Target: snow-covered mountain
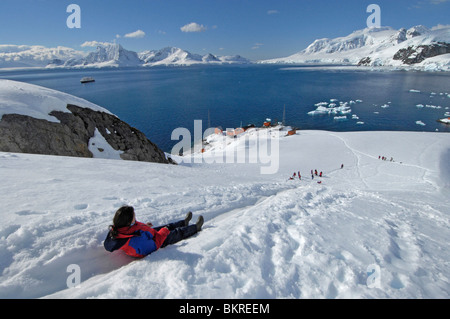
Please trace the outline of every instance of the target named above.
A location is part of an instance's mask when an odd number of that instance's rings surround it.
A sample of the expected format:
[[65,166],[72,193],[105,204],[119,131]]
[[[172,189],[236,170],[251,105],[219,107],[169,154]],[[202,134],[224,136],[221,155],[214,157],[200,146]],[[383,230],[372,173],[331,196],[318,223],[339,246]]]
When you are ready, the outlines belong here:
[[[424,26],[416,26],[412,28],[396,30],[390,27],[374,28],[368,28],[356,31],[347,36],[333,39],[320,39],[315,41],[305,49],[289,57],[262,61],[259,63],[272,63],[295,64],[309,63],[363,65],[372,66],[391,66],[398,67],[414,65],[415,68],[450,70],[450,26],[430,29]],[[412,56],[421,56],[416,61],[407,59]],[[408,52],[402,55],[403,50]]]
[[44,68],[81,68],[124,67],[169,65],[180,66],[184,66],[198,64],[238,64],[251,63],[249,60],[238,55],[234,56],[216,56],[210,53],[205,55],[195,54],[179,48],[172,47],[168,47],[158,50],[149,50],[137,53],[133,51],[127,50],[119,44],[113,43],[99,43],[95,51],[88,53],[64,47],[48,48],[41,46],[11,45],[0,45],[0,68],[31,68],[35,67]]
[[123,67],[138,66],[142,64],[142,62],[139,58],[137,53],[135,52],[124,49],[120,44],[111,43],[107,44],[98,45],[96,51],[89,53],[87,56],[80,59],[70,59],[64,63],[64,67],[75,67],[79,66],[88,67],[108,67],[112,66],[119,67]]
[[167,47],[160,50],[154,50],[146,51],[139,53],[139,58],[143,61],[145,66],[164,65],[186,65],[199,63],[203,63],[203,57],[200,55],[191,53],[182,49],[173,47]]
[[70,59],[78,59],[83,58],[85,54],[70,48],[59,46],[55,48],[48,48],[43,46],[13,45],[0,45],[0,68],[18,68],[41,67],[45,67],[50,64],[55,65],[62,65],[66,61]]
[[216,56],[210,53],[205,55],[193,54],[185,50],[173,47],[167,47],[160,50],[156,50],[146,51],[139,53],[140,59],[144,62],[144,66],[169,65],[182,65],[205,64],[218,64],[251,63],[248,59],[243,58],[239,55],[235,56]]

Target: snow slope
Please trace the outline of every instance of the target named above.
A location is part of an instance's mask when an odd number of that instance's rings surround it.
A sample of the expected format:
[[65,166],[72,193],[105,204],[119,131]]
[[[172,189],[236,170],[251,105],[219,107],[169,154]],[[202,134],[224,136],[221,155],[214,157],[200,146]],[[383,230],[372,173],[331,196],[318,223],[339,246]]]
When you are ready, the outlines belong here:
[[393,59],[394,55],[400,50],[410,47],[417,47],[421,45],[428,45],[439,42],[450,43],[450,27],[444,27],[429,29],[423,26],[416,26],[407,30],[405,29],[396,30],[390,27],[372,28],[368,28],[356,31],[347,36],[331,39],[327,38],[319,39],[315,41],[305,49],[295,54],[288,57],[261,61],[258,63],[269,64],[277,63],[286,64],[301,64],[305,63],[334,64],[343,64],[356,65],[364,58],[371,58],[370,66],[379,66],[400,67],[404,68],[448,71],[450,60],[448,54],[432,58],[432,61],[425,60],[421,63],[411,66],[404,65],[402,61]]
[[111,114],[108,110],[86,100],[62,92],[31,84],[16,81],[0,79],[0,119],[5,114],[17,114],[30,116],[39,119],[43,119],[52,122],[60,122],[57,118],[48,114],[52,111],[70,112],[66,107],[68,103],[97,111],[104,112]]
[[[320,131],[298,131],[296,136],[279,138],[279,170],[273,175],[262,175],[258,163],[219,163],[220,150],[248,150],[260,141],[261,130],[253,129],[235,139],[213,136],[209,138],[211,148],[203,154],[192,154],[196,161],[185,159],[179,166],[100,159],[87,159],[6,153],[0,153],[0,199],[2,203],[0,234],[0,298],[332,298],[448,298],[450,290],[449,246],[450,140],[447,134],[406,132],[373,132],[335,133]],[[138,221],[162,224],[183,218],[188,211],[204,215],[206,221],[202,232],[187,240],[160,250],[141,260],[130,259],[120,251],[111,254],[105,251],[102,244],[116,209],[125,204],[134,205]],[[73,263],[81,268],[81,285],[77,288],[68,288],[67,283]],[[368,268],[372,265],[379,266],[379,288],[368,287]],[[324,177],[311,180],[310,169],[324,171]],[[302,180],[287,180],[298,169],[302,174]],[[379,155],[393,158],[394,162],[378,160]]]

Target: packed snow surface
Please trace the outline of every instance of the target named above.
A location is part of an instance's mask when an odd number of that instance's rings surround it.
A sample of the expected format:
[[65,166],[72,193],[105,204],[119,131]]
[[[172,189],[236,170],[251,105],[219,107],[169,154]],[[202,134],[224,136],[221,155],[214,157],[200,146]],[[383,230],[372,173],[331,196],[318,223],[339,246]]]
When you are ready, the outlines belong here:
[[[296,135],[287,137],[283,130],[279,142],[279,162],[275,174],[261,175],[261,167],[268,163],[219,161],[221,150],[249,151],[261,141],[262,129],[252,129],[234,139],[220,135],[210,136],[207,150],[202,154],[195,153],[183,159],[179,166],[103,159],[89,159],[23,154],[0,153],[2,220],[0,227],[0,298],[373,298],[448,298],[450,290],[449,212],[450,198],[450,141],[448,134],[409,132],[372,132],[336,133],[321,131],[297,131]],[[189,239],[157,251],[143,259],[131,259],[120,251],[110,253],[104,250],[103,243],[115,212],[123,204],[134,205],[138,221],[159,225],[184,218],[188,211],[205,217],[204,230]],[[81,279],[80,287],[68,288],[74,266],[79,267]],[[311,176],[311,170],[323,171],[323,177]],[[288,179],[299,170],[303,179]],[[378,285],[371,285],[374,278]]]

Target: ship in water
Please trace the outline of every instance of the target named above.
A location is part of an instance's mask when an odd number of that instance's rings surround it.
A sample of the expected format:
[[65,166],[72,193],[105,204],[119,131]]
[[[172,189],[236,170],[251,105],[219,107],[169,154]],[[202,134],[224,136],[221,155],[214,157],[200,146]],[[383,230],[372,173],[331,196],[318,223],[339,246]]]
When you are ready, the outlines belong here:
[[82,83],[96,82],[94,81],[96,80],[92,77],[84,77],[79,81]]

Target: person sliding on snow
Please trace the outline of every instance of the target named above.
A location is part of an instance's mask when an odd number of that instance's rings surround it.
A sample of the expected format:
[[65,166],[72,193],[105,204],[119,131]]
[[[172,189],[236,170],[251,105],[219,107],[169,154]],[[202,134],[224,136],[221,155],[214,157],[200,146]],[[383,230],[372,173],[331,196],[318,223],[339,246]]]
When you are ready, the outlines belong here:
[[191,211],[187,214],[185,219],[180,221],[163,226],[152,228],[154,226],[150,223],[145,224],[137,221],[133,207],[129,206],[124,206],[117,210],[113,219],[113,225],[110,225],[110,229],[104,242],[104,246],[107,251],[112,252],[120,249],[131,257],[142,258],[165,246],[174,244],[195,234],[200,231],[204,221],[203,216],[199,217],[195,225],[188,225],[192,217]]

